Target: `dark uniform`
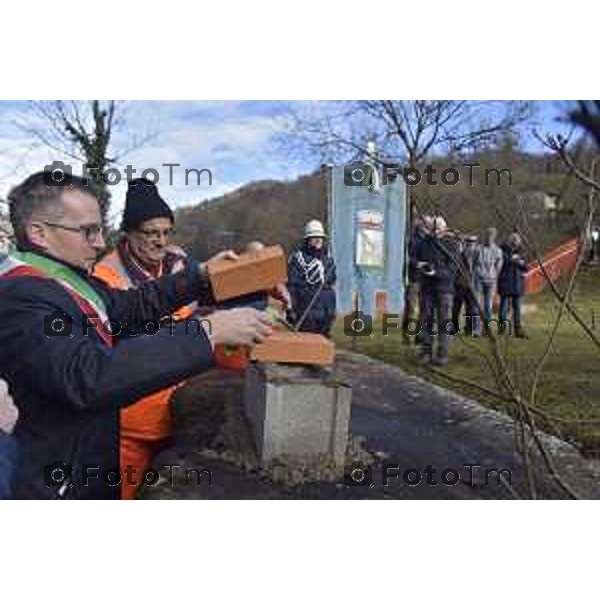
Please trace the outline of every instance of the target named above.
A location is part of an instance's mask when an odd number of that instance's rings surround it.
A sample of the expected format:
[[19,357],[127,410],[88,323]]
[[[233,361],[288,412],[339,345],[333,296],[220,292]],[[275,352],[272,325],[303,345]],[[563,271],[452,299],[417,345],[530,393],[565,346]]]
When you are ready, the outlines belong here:
[[288,320],[294,325],[305,313],[312,300],[317,295],[300,326],[300,331],[319,333],[329,336],[331,328],[336,316],[336,298],[334,286],[336,279],[336,271],[335,262],[324,247],[320,250],[309,248],[306,244],[291,255],[288,264],[288,287],[292,301],[293,313],[288,314]]

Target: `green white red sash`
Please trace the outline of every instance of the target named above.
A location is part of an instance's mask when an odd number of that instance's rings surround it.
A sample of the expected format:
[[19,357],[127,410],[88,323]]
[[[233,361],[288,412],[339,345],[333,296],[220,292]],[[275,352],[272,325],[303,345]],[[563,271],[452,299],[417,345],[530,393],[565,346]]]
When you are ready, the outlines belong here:
[[110,332],[110,324],[105,303],[101,297],[85,279],[72,269],[59,262],[32,252],[12,252],[5,260],[0,263],[0,278],[25,277],[33,277],[53,280],[60,284],[71,297],[93,326],[100,337],[107,345],[112,346],[113,341]]

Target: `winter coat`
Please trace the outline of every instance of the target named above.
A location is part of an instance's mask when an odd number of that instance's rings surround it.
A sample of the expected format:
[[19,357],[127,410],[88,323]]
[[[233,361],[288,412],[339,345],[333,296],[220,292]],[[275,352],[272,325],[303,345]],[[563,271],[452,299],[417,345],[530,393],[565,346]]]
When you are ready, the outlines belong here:
[[[211,343],[202,329],[192,325],[189,331],[180,323],[172,327],[162,327],[154,336],[144,335],[122,340],[116,335],[110,344],[100,330],[85,326],[84,310],[63,285],[53,278],[12,274],[10,270],[0,277],[0,374],[8,383],[20,416],[14,432],[20,451],[19,466],[13,488],[14,498],[57,498],[60,490],[63,498],[119,498],[119,486],[104,482],[103,476],[108,469],[119,468],[119,410],[142,398],[210,368],[213,363]],[[111,290],[106,284],[78,269],[72,269],[103,299],[109,319],[127,324],[156,320],[197,299],[208,305],[214,301],[208,281],[200,274],[196,263],[192,263],[183,271],[129,291]],[[73,472],[67,489],[55,486],[49,479],[51,468],[63,462]],[[65,335],[48,335],[48,321],[59,313],[67,315],[72,322]],[[93,465],[87,485],[83,473],[84,465]]]
[[470,289],[472,290],[476,290],[475,264],[479,253],[479,246],[475,243],[470,244],[462,244],[462,248],[459,261],[460,268],[456,271],[455,286],[455,291],[460,292],[465,292]]
[[[292,301],[292,312],[287,319],[292,323],[296,323],[303,315],[316,293],[316,297],[308,313],[301,324],[300,331],[328,334],[336,315],[336,298],[334,286],[336,279],[336,270],[335,263],[332,257],[328,255],[326,250],[315,251],[304,246],[291,255],[288,262],[288,288]],[[320,283],[323,284],[319,292]]]
[[17,452],[17,444],[14,438],[0,430],[0,500],[11,498],[11,483],[16,464]]
[[[121,436],[147,440],[161,440],[172,436],[172,426],[170,406],[170,400],[178,386],[175,386],[156,392],[121,411],[120,422]],[[125,290],[138,287],[147,281],[154,280],[152,276],[133,263],[129,249],[121,240],[117,248],[95,265],[93,275],[113,289]],[[167,253],[161,265],[161,272],[165,274],[174,274],[184,269],[188,259],[185,255],[175,257],[172,253]],[[183,307],[173,314],[173,318],[177,320],[188,318],[193,314],[194,305]]]
[[478,250],[475,262],[475,274],[478,280],[485,283],[491,283],[496,282],[502,267],[503,259],[503,252],[500,247],[494,243],[488,246],[484,244],[478,246]]
[[[421,288],[424,292],[453,294],[455,289],[455,281],[460,268],[460,247],[457,241],[449,236],[437,237],[429,235],[417,246],[417,261],[426,263],[430,268],[420,269],[420,276]],[[435,272],[431,275],[426,274],[431,268]]]
[[[511,249],[508,245],[504,245],[501,247],[503,254],[503,264],[498,279],[498,293],[505,296],[514,295],[522,295],[524,292],[525,275],[527,270],[527,263],[520,251]],[[517,254],[516,260],[512,259],[513,254]]]
[[425,234],[418,230],[411,236],[408,246],[408,281],[412,283],[418,282],[420,277],[419,272],[416,266],[419,246],[422,244],[425,238]]

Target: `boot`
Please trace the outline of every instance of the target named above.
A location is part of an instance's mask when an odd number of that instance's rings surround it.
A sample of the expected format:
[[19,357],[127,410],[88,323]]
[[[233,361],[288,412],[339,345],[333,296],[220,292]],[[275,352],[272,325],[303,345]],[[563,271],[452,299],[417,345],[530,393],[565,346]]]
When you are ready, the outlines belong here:
[[420,366],[426,366],[430,364],[431,360],[431,356],[429,353],[425,352],[421,352],[418,357],[417,362]]
[[524,339],[528,339],[528,337],[523,328],[523,327],[519,325],[520,326],[515,326],[515,337],[518,338]]
[[439,367],[443,367],[447,365],[448,361],[448,357],[446,356],[436,356],[432,361],[432,365]]

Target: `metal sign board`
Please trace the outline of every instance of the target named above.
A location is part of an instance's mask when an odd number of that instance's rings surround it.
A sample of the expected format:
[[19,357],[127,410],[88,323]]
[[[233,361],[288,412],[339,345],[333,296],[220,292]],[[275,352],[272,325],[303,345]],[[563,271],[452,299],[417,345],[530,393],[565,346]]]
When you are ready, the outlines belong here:
[[406,186],[401,177],[382,185],[374,186],[346,186],[344,179],[344,166],[331,166],[329,170],[329,212],[328,217],[331,236],[331,249],[336,263],[338,279],[336,288],[338,311],[343,314],[354,311],[353,297],[358,294],[360,308],[366,313],[375,315],[376,292],[386,292],[388,311],[397,312],[403,311],[404,291],[403,269],[405,252],[406,204]]

